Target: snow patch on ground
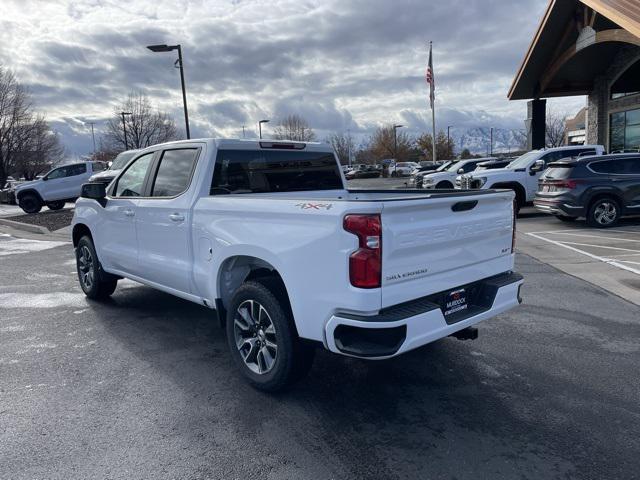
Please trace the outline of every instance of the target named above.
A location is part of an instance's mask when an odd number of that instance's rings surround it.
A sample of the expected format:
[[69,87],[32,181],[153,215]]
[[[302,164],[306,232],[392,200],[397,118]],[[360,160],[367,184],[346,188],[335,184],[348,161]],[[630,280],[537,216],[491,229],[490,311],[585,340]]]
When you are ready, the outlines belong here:
[[13,325],[9,325],[4,327],[0,327],[0,333],[20,332],[25,330],[25,326],[23,325],[19,325],[15,324]]
[[13,239],[6,241],[0,242],[0,256],[4,256],[42,251],[58,247],[64,245],[68,244],[65,242],[41,240],[21,239]]
[[63,292],[52,292],[48,293],[33,294],[29,293],[0,293],[0,308],[34,308],[38,309],[45,308],[72,307],[87,307],[87,302],[84,294]]

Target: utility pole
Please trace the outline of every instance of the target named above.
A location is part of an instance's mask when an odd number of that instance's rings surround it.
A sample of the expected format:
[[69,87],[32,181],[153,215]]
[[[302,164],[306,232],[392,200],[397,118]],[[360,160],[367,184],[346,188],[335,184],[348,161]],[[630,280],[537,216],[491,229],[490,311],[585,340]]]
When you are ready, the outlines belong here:
[[90,124],[91,128],[92,137],[93,143],[93,152],[95,155],[96,149],[95,136],[94,132],[94,128],[95,122],[86,122]]
[[125,115],[132,115],[132,113],[130,112],[126,112],[122,111],[120,112],[122,119],[124,136],[125,150],[129,150],[127,138]]
[[490,156],[494,155],[493,154],[493,132],[494,128],[492,126],[490,129]]
[[348,129],[348,164],[350,167],[352,163],[351,154],[351,136],[350,129]]
[[397,129],[403,127],[403,125],[399,125],[394,124],[392,128],[393,128],[394,134],[394,162],[394,173],[397,173],[397,165],[398,161],[397,148]]

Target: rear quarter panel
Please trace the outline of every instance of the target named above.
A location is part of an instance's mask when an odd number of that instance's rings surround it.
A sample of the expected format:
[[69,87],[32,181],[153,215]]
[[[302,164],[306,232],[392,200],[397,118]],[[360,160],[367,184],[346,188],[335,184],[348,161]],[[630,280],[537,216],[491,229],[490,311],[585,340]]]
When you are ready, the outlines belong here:
[[[324,325],[335,311],[377,312],[381,305],[381,289],[365,290],[352,287],[349,280],[348,256],[358,248],[357,237],[343,230],[343,216],[349,213],[380,213],[381,203],[320,200],[258,198],[251,195],[219,195],[200,198],[194,209],[193,239],[195,252],[194,281],[200,295],[210,299],[220,298],[219,272],[225,261],[235,256],[253,256],[269,263],[278,271],[285,283],[299,334],[305,338],[324,341]],[[209,247],[212,251],[211,259],[207,259]]]

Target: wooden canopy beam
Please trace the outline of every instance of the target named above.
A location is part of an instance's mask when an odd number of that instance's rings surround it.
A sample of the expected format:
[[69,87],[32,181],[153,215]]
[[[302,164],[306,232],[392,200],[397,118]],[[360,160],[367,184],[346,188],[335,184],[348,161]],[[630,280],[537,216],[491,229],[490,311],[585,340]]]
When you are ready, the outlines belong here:
[[[550,65],[542,76],[540,82],[540,95],[543,96],[546,89],[562,67],[578,53],[585,49],[578,49],[576,45],[572,45],[563,53]],[[601,31],[596,33],[594,42],[586,48],[589,48],[594,45],[609,42],[620,42],[640,46],[640,39],[634,35],[623,29],[612,29]]]

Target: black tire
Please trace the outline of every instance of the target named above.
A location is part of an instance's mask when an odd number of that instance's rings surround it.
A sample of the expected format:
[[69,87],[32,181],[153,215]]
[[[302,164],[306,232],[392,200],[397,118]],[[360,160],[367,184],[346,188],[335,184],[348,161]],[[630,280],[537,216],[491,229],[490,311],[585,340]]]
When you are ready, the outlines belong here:
[[87,297],[96,300],[108,298],[115,290],[117,286],[117,278],[103,271],[100,265],[91,236],[84,235],[79,241],[76,248],[76,260],[78,277],[81,288]]
[[288,303],[282,292],[271,283],[260,280],[246,282],[237,289],[232,298],[227,313],[226,330],[229,349],[236,365],[252,386],[260,390],[270,392],[280,391],[291,385],[304,376],[311,367],[314,355],[314,349],[306,344],[298,338]]
[[578,217],[572,217],[560,215],[556,215],[556,218],[561,221],[566,223],[570,223],[576,221]]
[[47,203],[47,207],[51,210],[59,210],[63,208],[65,204],[65,202],[63,201],[57,201],[53,202]]
[[619,202],[615,199],[611,197],[601,197],[596,200],[590,205],[586,219],[589,226],[597,228],[610,228],[615,226],[619,221],[621,214],[621,208]]
[[42,207],[42,203],[40,199],[37,195],[30,193],[26,193],[20,197],[19,202],[19,206],[28,214],[34,214],[39,212]]
[[447,181],[442,181],[437,184],[435,188],[438,189],[453,189],[454,187],[452,183]]
[[397,175],[397,171],[396,173],[395,171],[391,173],[391,177],[396,177]]

